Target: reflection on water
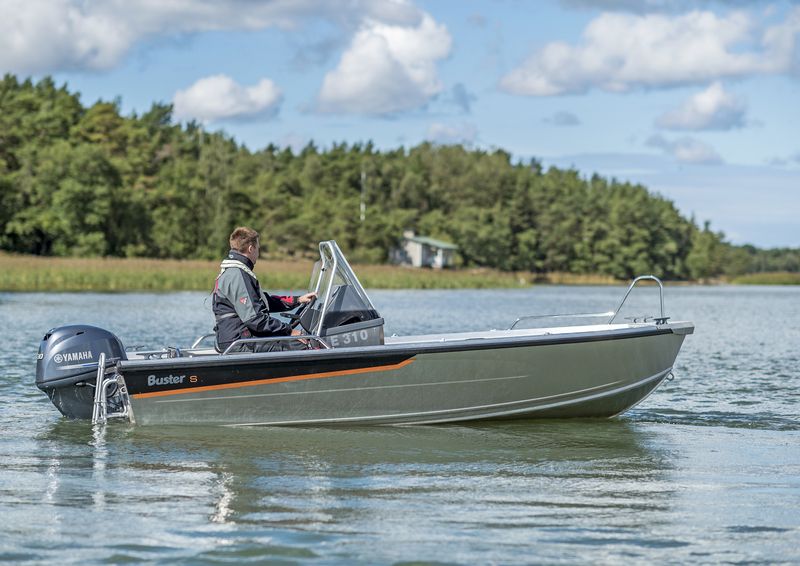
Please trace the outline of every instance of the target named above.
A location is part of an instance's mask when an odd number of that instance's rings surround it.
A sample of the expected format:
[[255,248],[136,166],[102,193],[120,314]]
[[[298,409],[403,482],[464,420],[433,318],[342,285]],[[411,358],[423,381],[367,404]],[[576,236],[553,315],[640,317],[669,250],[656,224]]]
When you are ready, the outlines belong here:
[[[658,522],[658,516],[670,513],[671,488],[667,480],[674,454],[651,441],[653,433],[624,421],[565,421],[437,427],[236,429],[174,427],[157,429],[112,426],[94,431],[80,423],[58,420],[34,439],[42,460],[50,471],[44,493],[29,492],[27,504],[45,503],[55,509],[71,509],[76,522],[65,523],[59,514],[44,516],[39,527],[72,541],[72,554],[88,557],[100,547],[111,553],[107,558],[145,559],[153,554],[190,560],[250,556],[256,545],[260,557],[324,555],[331,551],[352,557],[351,544],[368,551],[369,561],[389,561],[413,558],[470,561],[470,552],[489,552],[500,561],[514,559],[516,546],[535,533],[545,541],[552,530],[565,540],[585,540],[587,532],[616,533],[617,537],[636,539],[639,525]],[[115,535],[121,544],[104,542],[105,533],[88,533],[80,518],[89,512],[93,524],[118,521],[125,514],[124,536]]]
[[[796,344],[800,341],[800,294],[796,290],[668,289],[667,306],[674,318],[694,318],[698,331],[688,338],[675,370],[677,376],[621,420],[523,421],[461,426],[348,428],[296,428],[134,427],[120,423],[97,429],[61,418],[46,398],[33,387],[33,364],[40,334],[53,325],[81,320],[113,329],[129,343],[184,344],[207,329],[208,313],[193,307],[202,294],[146,295],[61,295],[50,297],[5,294],[0,301],[0,326],[17,329],[0,346],[0,504],[0,559],[42,562],[237,562],[390,563],[413,561],[446,563],[599,562],[782,562],[794,560],[800,540],[800,438]],[[619,296],[619,288],[547,289],[500,292],[373,293],[373,300],[397,333],[508,326],[522,305],[539,312],[603,310]],[[786,321],[778,336],[768,319],[780,312]]]

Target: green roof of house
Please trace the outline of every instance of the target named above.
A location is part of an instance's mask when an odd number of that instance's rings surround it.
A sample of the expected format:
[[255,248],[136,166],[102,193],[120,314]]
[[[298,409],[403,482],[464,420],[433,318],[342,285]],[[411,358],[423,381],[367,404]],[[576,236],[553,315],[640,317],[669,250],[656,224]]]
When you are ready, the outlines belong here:
[[428,237],[420,236],[414,236],[412,237],[406,238],[410,241],[446,250],[457,250],[458,246],[454,245],[454,244]]

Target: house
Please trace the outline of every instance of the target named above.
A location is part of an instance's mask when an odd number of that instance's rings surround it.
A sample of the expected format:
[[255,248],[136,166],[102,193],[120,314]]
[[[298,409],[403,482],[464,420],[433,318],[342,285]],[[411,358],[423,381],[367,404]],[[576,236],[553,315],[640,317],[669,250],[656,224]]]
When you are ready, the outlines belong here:
[[458,249],[457,245],[423,236],[416,236],[413,231],[404,231],[403,239],[399,247],[393,250],[390,257],[393,263],[418,267],[424,267],[441,268],[453,266],[455,253]]

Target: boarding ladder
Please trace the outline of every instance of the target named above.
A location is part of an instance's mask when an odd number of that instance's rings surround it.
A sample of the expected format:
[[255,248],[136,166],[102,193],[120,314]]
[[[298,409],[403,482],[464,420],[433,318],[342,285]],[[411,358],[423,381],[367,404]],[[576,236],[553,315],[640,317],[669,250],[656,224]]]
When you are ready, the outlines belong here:
[[[133,413],[131,408],[130,399],[125,382],[121,375],[117,373],[116,368],[108,368],[114,372],[108,376],[105,365],[106,358],[106,353],[99,353],[92,417],[92,424],[106,424],[109,418],[125,418],[134,423]],[[122,408],[112,412],[108,412],[108,392],[113,385],[117,388],[114,394]]]

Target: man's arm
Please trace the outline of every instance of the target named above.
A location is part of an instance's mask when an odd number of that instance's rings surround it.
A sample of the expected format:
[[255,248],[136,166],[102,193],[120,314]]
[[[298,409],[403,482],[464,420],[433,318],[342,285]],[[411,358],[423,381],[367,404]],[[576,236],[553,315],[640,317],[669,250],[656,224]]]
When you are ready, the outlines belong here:
[[268,302],[268,310],[271,312],[281,312],[295,308],[300,304],[308,303],[314,298],[316,298],[316,293],[311,292],[301,296],[273,296],[266,293],[264,294]]
[[268,310],[272,312],[281,312],[289,310],[296,307],[298,304],[298,297],[292,296],[274,296],[265,292],[264,295],[266,297]]

